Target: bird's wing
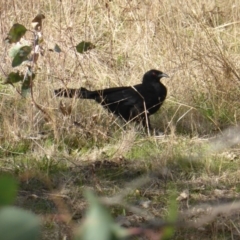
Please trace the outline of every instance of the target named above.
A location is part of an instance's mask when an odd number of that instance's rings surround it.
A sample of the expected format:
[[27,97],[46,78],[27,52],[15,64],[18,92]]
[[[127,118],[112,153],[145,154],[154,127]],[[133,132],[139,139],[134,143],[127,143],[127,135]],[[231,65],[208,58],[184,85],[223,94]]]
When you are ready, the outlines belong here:
[[132,87],[115,87],[117,88],[112,88],[100,90],[93,91],[92,94],[93,92],[95,96],[95,100],[103,105],[118,103],[123,103],[121,102],[130,101],[127,99],[132,99],[130,98],[134,95],[134,91],[130,88]]
[[119,102],[117,103],[122,104],[125,106],[131,105],[132,106],[137,103],[142,99],[140,94],[138,92],[134,87],[122,87],[115,91],[111,91],[111,93],[110,94],[106,94],[107,97],[106,97],[108,101],[113,103],[114,102]]
[[131,120],[132,115],[136,115],[133,111],[136,112],[143,111],[140,109],[142,105],[143,107],[143,103],[142,99],[136,90],[132,87],[116,87],[118,88],[114,88],[106,89],[98,91],[94,91],[95,93],[97,92],[95,99],[98,102],[104,107],[111,111],[112,112],[118,115],[121,115],[124,119],[128,121],[130,118]]

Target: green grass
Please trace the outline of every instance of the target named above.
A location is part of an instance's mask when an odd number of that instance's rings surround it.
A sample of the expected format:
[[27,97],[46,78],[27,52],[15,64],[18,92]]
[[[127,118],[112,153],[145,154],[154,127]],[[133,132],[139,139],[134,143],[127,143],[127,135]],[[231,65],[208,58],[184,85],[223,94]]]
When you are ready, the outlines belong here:
[[[123,155],[123,160],[119,159],[107,159],[103,158],[98,161],[80,163],[78,159],[82,155],[81,150],[73,155],[71,154],[66,158],[66,153],[59,151],[57,157],[53,157],[49,158],[46,156],[34,158],[30,148],[34,148],[34,142],[28,150],[25,149],[24,156],[15,154],[2,156],[9,159],[5,166],[10,166],[13,162],[16,169],[15,174],[21,180],[20,189],[20,194],[17,201],[17,205],[30,210],[38,214],[46,214],[61,213],[61,208],[52,201],[50,195],[58,194],[63,200],[65,195],[71,197],[64,200],[64,205],[67,205],[74,213],[76,209],[75,205],[85,201],[81,196],[84,188],[89,187],[94,188],[99,196],[113,196],[123,189],[125,185],[143,175],[154,173],[153,178],[149,184],[133,188],[123,200],[131,206],[143,201],[150,201],[150,206],[148,209],[152,214],[162,218],[168,215],[167,207],[170,197],[174,193],[177,198],[183,190],[188,189],[190,194],[190,198],[188,204],[192,206],[207,202],[214,202],[214,197],[215,191],[220,191],[219,199],[229,199],[230,202],[239,191],[237,183],[237,174],[239,163],[239,159],[235,157],[232,161],[231,155],[217,154],[207,154],[208,150],[208,145],[206,141],[195,140],[181,136],[174,136],[162,137],[158,139],[135,136],[134,145],[130,150]],[[218,230],[218,222],[212,229],[211,224],[206,226],[205,231],[201,232],[200,236],[213,235],[217,238],[228,237],[232,232],[227,229]],[[110,210],[113,216],[117,217],[123,214],[129,217],[128,207],[119,205],[111,206]],[[190,229],[188,230],[175,230],[174,239],[179,239],[189,234],[194,236],[194,231]],[[179,211],[184,211],[187,205],[183,202],[177,202]],[[45,151],[51,146],[50,141],[44,140]],[[20,151],[17,153],[21,154],[23,151],[21,147],[13,149]],[[234,189],[225,194],[220,192],[230,189]],[[49,228],[45,231],[55,231],[55,228]],[[112,145],[111,140],[108,144]],[[198,152],[202,154],[195,154]],[[71,198],[75,199],[73,202]]]

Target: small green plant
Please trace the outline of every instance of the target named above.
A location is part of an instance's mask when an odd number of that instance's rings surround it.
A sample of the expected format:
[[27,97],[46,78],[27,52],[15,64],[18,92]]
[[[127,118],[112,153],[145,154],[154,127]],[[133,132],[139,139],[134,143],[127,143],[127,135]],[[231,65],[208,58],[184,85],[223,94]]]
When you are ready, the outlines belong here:
[[[12,60],[11,65],[15,70],[9,73],[8,74],[4,73],[6,77],[2,84],[11,84],[14,88],[16,83],[21,82],[21,91],[17,90],[23,97],[27,97],[30,92],[32,102],[45,116],[48,121],[53,121],[49,113],[38,104],[35,100],[33,92],[33,81],[37,75],[38,63],[39,55],[44,56],[44,50],[43,45],[45,40],[44,40],[42,32],[43,21],[46,17],[42,14],[38,14],[32,21],[33,30],[28,30],[24,25],[17,23],[13,24],[5,39],[6,44],[11,44],[11,48],[9,50],[9,55]],[[77,52],[83,54],[83,53],[95,48],[95,45],[90,42],[82,41],[75,47]],[[62,52],[61,47],[56,43],[54,48],[49,50],[59,53]],[[27,40],[26,33],[28,32],[32,33],[32,39]],[[60,108],[63,114],[66,109]]]

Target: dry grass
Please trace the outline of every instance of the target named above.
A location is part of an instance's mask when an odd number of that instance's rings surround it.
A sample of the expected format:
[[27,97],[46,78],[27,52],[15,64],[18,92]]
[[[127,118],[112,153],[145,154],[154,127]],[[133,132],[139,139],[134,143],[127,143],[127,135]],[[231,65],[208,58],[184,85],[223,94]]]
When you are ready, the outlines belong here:
[[[52,181],[50,189],[72,189],[65,194],[72,199],[67,202],[77,213],[86,207],[80,204],[83,186],[95,186],[95,190],[103,195],[115,195],[127,181],[149,171],[157,172],[158,184],[154,179],[148,187],[143,187],[140,195],[151,199],[153,206],[149,212],[161,217],[165,214],[169,191],[174,188],[180,194],[186,187],[191,193],[190,205],[206,202],[222,201],[226,189],[229,200],[238,197],[239,188],[238,173],[239,154],[237,133],[239,129],[230,130],[230,135],[226,135],[219,141],[209,144],[205,139],[222,132],[225,128],[238,125],[240,118],[239,64],[240,60],[240,2],[234,0],[226,1],[194,0],[180,1],[154,0],[136,1],[106,1],[100,0],[82,1],[78,0],[64,1],[51,0],[47,1],[6,1],[0,0],[0,35],[3,40],[13,23],[18,22],[30,28],[33,17],[41,11],[45,16],[43,28],[45,54],[38,60],[37,77],[34,81],[34,99],[51,117],[51,121],[46,121],[45,115],[32,104],[31,98],[23,99],[12,86],[0,85],[0,149],[3,170],[14,171],[21,175],[29,171],[48,178]],[[123,128],[123,123],[91,101],[79,101],[75,99],[62,100],[72,111],[70,116],[64,116],[59,109],[60,99],[53,96],[53,89],[61,86],[76,87],[83,86],[92,89],[114,86],[132,85],[139,83],[144,72],[153,68],[159,69],[170,75],[170,79],[163,80],[169,91],[167,99],[159,113],[152,117],[152,122],[156,128],[167,134],[158,138],[148,138],[131,124]],[[178,230],[175,239],[192,239],[227,239],[239,239],[239,217],[235,216],[226,220],[211,220],[211,224],[200,228],[197,233],[191,230]],[[6,74],[12,70],[7,52],[9,48],[2,40],[0,44],[0,67]],[[73,47],[83,40],[95,43],[96,48],[82,55],[76,53]],[[56,43],[61,47],[62,53],[49,52]],[[179,204],[180,211],[185,211],[186,205]],[[227,155],[219,155],[226,147]],[[213,192],[220,189],[220,197]],[[78,176],[78,167],[83,173]],[[0,79],[5,77],[2,71]],[[51,227],[45,231],[51,232]]]

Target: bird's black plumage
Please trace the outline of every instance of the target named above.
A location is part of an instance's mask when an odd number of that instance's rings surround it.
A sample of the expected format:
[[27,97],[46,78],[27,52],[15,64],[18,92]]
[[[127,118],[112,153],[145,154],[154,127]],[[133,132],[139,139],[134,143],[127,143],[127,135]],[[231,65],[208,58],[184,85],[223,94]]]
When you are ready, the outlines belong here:
[[55,95],[63,97],[70,97],[68,98],[77,97],[83,99],[93,99],[114,114],[120,116],[127,121],[141,121],[144,126],[150,125],[149,116],[153,114],[160,108],[166,97],[167,93],[167,88],[159,81],[163,77],[169,77],[168,75],[160,71],[154,69],[145,73],[142,80],[142,83],[134,86],[118,87],[92,91],[82,88],[78,89],[62,88],[55,90]]

